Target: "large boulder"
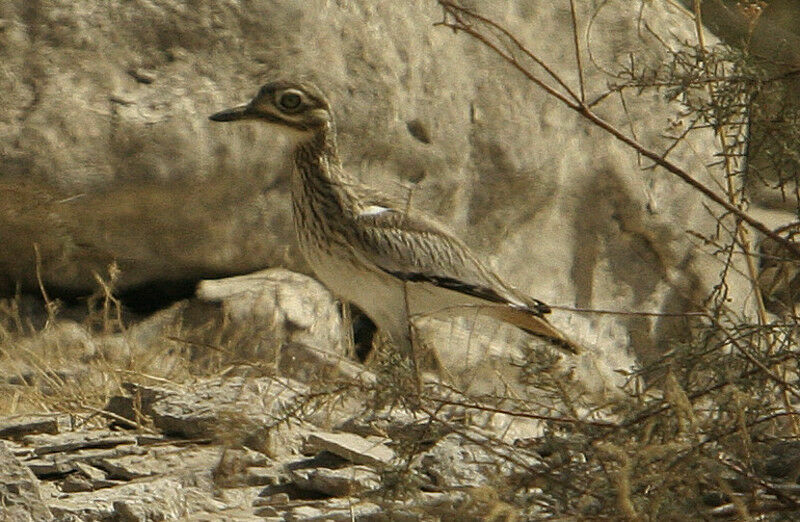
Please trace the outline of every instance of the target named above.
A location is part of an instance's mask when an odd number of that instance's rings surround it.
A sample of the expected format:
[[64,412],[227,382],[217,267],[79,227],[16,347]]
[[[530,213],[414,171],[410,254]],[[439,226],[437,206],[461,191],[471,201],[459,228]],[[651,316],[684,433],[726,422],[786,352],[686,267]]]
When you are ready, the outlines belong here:
[[[716,225],[699,194],[660,169],[642,170],[648,164],[621,143],[572,112],[466,36],[433,25],[443,16],[436,2],[285,0],[238,1],[118,0],[10,0],[0,4],[0,154],[0,277],[35,290],[38,272],[46,286],[68,292],[91,292],[113,261],[122,270],[114,285],[123,290],[154,282],[231,275],[278,265],[304,270],[291,230],[286,144],[269,128],[259,124],[215,125],[206,120],[211,112],[248,100],[262,82],[274,76],[310,75],[330,97],[338,119],[339,143],[345,166],[365,181],[397,194],[410,194],[412,206],[438,216],[506,278],[542,301],[567,306],[679,312],[693,307],[717,278],[719,267],[690,241],[686,229],[708,232]],[[596,8],[577,2],[587,101],[606,91],[612,72],[633,60],[642,67],[665,59],[663,42],[692,41],[694,28],[687,14],[667,0],[649,1],[634,9],[625,0],[611,0]],[[518,0],[510,2],[474,3],[480,11],[504,24],[578,90],[569,2]],[[614,348],[614,365],[625,365],[624,349],[630,342],[642,356],[654,355],[661,341],[683,331],[683,324],[644,317],[584,316],[557,312],[552,320],[586,343]],[[624,92],[601,100],[594,108],[610,123],[633,133],[641,144],[663,152],[672,142],[663,135],[677,108],[658,93]],[[716,146],[711,132],[696,131],[671,151],[668,157],[707,184]]]

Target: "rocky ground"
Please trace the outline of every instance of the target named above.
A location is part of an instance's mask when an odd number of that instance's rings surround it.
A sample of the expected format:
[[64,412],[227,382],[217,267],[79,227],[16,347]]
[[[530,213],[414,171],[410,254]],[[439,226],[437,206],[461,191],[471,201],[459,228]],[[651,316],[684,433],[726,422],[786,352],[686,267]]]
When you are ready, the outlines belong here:
[[[417,520],[456,514],[479,521],[488,513],[512,513],[494,490],[497,482],[526,469],[547,470],[547,464],[536,452],[513,449],[513,442],[542,435],[541,422],[495,414],[426,371],[424,387],[418,390],[406,364],[396,358],[362,365],[347,356],[337,304],[319,284],[307,277],[284,270],[269,270],[245,276],[201,283],[196,297],[121,330],[114,328],[114,313],[106,317],[108,334],[85,326],[92,321],[38,317],[46,323],[32,336],[5,333],[1,382],[3,396],[12,398],[0,420],[0,497],[8,520],[245,520],[261,518],[284,520]],[[553,509],[555,500],[533,487],[530,514]],[[192,372],[174,369],[193,360]],[[24,323],[18,307],[16,320],[4,324]],[[12,413],[16,410],[48,413]]]
[[[297,520],[507,520],[550,518],[560,513],[564,520],[620,519],[613,498],[567,483],[553,489],[553,484],[570,478],[569,466],[582,463],[583,473],[604,473],[600,464],[586,465],[585,440],[579,435],[547,433],[518,418],[515,428],[497,419],[490,404],[481,404],[441,386],[428,385],[420,409],[410,410],[398,405],[377,411],[364,401],[374,375],[362,369],[360,386],[343,379],[336,400],[322,400],[307,384],[284,377],[220,377],[178,386],[123,383],[124,394],[112,396],[105,407],[94,412],[7,416],[0,418],[0,499],[6,521]],[[756,500],[759,511],[786,513],[787,501],[800,493],[796,480],[800,445],[783,443],[772,447],[764,464],[766,480]],[[731,477],[733,490],[718,488],[696,493],[697,508],[707,518],[738,518],[744,499],[752,500],[747,486]],[[527,431],[529,436],[508,435]]]
[[[318,419],[303,418],[292,411],[292,400],[308,390],[302,383],[287,379],[262,377],[253,379],[235,378],[198,382],[181,390],[125,384],[129,394],[115,397],[96,416],[60,414],[10,417],[0,420],[2,493],[9,520],[248,520],[260,517],[276,520],[394,520],[420,520],[459,514],[466,519],[479,520],[503,504],[490,496],[490,482],[500,471],[511,472],[517,466],[546,470],[547,464],[533,452],[513,456],[496,454],[490,439],[498,434],[463,425],[464,411],[437,412],[435,420],[426,414],[397,410],[367,417],[358,415],[342,420],[346,411],[317,412]],[[554,501],[533,488],[530,514],[545,513]],[[420,452],[412,457],[404,454],[403,445],[414,445]],[[360,408],[351,403],[351,413]]]
[[[409,364],[381,346],[364,364],[351,357],[336,303],[318,283],[307,277],[278,268],[235,278],[202,282],[197,296],[139,321],[115,314],[113,303],[96,302],[98,316],[86,315],[78,322],[66,316],[77,311],[51,303],[49,314],[35,316],[23,300],[3,302],[3,336],[0,345],[0,394],[9,399],[0,404],[0,502],[5,520],[116,521],[189,520],[480,520],[636,518],[639,513],[734,518],[743,513],[797,513],[799,446],[789,439],[774,436],[769,443],[755,434],[764,421],[755,421],[748,451],[757,467],[745,470],[736,456],[742,445],[724,446],[730,425],[689,405],[689,397],[675,380],[667,379],[666,392],[634,393],[635,379],[616,387],[589,386],[583,361],[565,358],[545,346],[531,345],[524,361],[504,336],[493,340],[506,351],[480,344],[482,331],[451,332],[451,339],[473,339],[490,363],[470,359],[479,387],[435,357],[421,358],[422,382],[414,378]],[[595,367],[594,382],[610,378]],[[708,455],[689,457],[698,448],[708,448]],[[422,338],[421,353],[436,337]]]

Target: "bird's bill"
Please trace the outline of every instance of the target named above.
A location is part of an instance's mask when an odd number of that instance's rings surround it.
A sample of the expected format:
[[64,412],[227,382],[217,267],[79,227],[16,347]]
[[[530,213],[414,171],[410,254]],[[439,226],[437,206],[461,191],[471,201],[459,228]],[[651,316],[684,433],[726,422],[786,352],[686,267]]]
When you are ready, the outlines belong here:
[[249,103],[215,113],[208,118],[213,121],[222,122],[236,121],[240,120],[256,118],[256,114]]

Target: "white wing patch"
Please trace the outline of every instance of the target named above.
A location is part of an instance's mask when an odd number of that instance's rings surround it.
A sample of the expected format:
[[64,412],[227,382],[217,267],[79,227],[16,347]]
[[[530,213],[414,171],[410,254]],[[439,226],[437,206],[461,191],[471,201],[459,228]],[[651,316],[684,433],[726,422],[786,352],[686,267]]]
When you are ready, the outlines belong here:
[[377,205],[370,205],[363,210],[359,215],[361,217],[378,215],[391,210],[391,209]]

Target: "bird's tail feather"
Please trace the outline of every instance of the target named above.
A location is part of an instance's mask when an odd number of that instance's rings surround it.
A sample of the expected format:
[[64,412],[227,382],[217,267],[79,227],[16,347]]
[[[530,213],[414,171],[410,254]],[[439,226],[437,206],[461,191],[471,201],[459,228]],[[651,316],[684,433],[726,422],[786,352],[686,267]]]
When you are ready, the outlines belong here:
[[508,306],[481,306],[481,312],[485,315],[510,324],[524,331],[529,334],[548,340],[558,347],[567,351],[572,354],[577,355],[585,351],[583,347],[574,342],[552,325],[544,318],[525,310]]

